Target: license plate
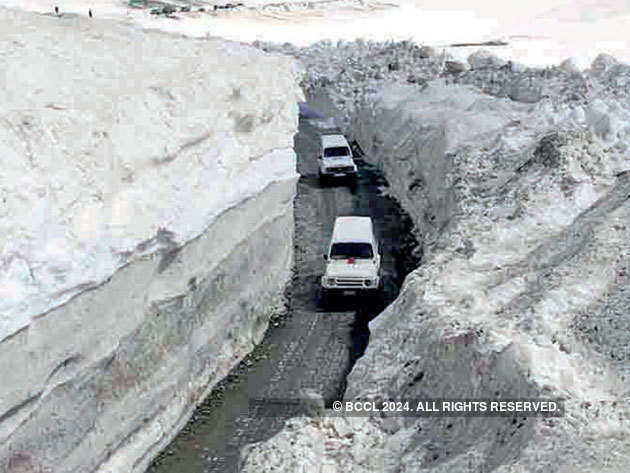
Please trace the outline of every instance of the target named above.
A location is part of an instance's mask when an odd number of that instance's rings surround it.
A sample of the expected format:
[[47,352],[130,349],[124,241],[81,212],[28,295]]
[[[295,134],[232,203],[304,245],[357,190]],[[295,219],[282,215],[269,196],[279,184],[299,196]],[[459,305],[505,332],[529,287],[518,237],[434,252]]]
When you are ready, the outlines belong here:
[[356,291],[354,290],[344,290],[343,293],[343,295],[355,295],[356,293]]
[[344,177],[347,175],[344,173],[335,173],[334,176],[337,177]]

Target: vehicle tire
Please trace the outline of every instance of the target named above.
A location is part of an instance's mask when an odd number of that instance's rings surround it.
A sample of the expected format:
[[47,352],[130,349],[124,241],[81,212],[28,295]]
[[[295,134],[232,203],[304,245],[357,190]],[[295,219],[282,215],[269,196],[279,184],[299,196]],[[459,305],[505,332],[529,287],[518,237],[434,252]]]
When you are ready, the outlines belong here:
[[327,183],[327,179],[325,175],[320,172],[322,171],[319,171],[319,182],[321,187],[325,187]]
[[325,310],[329,307],[331,298],[332,291],[323,287],[321,289],[320,299],[321,301],[321,307]]
[[356,191],[357,183],[357,175],[355,174],[351,174],[353,175],[349,175],[347,179],[350,190],[354,191],[355,189]]
[[377,314],[383,310],[381,302],[382,300],[382,292],[378,289],[371,289],[366,292],[365,297],[362,303],[367,307],[369,311],[376,311]]

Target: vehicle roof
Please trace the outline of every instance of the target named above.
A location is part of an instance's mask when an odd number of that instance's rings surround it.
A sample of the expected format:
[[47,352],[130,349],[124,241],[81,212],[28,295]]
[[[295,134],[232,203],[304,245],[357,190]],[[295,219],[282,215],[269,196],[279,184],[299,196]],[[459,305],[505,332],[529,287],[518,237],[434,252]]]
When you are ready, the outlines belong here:
[[358,242],[372,243],[373,237],[373,229],[372,222],[370,217],[354,216],[347,216],[343,217],[337,217],[335,221],[332,238],[333,242]]
[[329,134],[327,135],[321,135],[321,143],[324,148],[340,146],[348,147],[349,145],[345,137],[341,134]]

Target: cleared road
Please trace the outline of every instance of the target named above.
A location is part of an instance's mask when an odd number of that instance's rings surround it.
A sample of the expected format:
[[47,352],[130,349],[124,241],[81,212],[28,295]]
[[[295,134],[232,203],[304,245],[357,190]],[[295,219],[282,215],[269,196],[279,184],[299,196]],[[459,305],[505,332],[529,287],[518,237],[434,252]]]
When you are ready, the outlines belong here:
[[[291,414],[290,405],[276,417],[254,416],[249,409],[249,399],[298,399],[302,389],[309,388],[320,393],[328,403],[342,396],[345,388],[345,378],[355,359],[363,354],[369,338],[367,323],[395,298],[404,275],[417,263],[409,256],[412,244],[407,220],[394,201],[382,195],[379,188],[385,184],[379,175],[366,164],[361,164],[356,186],[343,185],[322,187],[318,184],[316,159],[322,120],[302,118],[295,143],[301,177],[295,202],[295,267],[293,279],[287,291],[289,307],[287,316],[272,323],[262,343],[223,381],[216,387],[185,428],[149,469],[149,473],[184,473],[237,472],[240,449],[248,443],[265,440],[277,433]],[[324,268],[323,254],[332,232],[335,216],[352,214],[372,216],[383,255],[384,294],[378,304],[362,305],[360,297],[336,300],[323,311],[319,293],[319,280]]]

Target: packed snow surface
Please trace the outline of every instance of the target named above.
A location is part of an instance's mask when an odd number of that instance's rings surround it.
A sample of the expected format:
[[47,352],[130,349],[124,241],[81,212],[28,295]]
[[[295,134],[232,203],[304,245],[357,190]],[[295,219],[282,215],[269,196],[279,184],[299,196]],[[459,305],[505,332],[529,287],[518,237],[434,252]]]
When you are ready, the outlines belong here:
[[[265,188],[270,182],[293,178],[296,174],[291,135],[296,126],[296,100],[300,93],[293,82],[290,59],[268,57],[248,46],[213,40],[189,40],[117,25],[106,20],[88,23],[81,18],[41,18],[39,27],[48,28],[46,36],[38,33],[24,14],[0,8],[0,54],[3,64],[0,99],[4,105],[0,114],[0,341],[29,323],[30,319],[70,299],[74,295],[103,282],[117,269],[137,257],[178,246],[200,234],[220,212]],[[180,54],[174,46],[165,43],[179,43],[187,54]]]

